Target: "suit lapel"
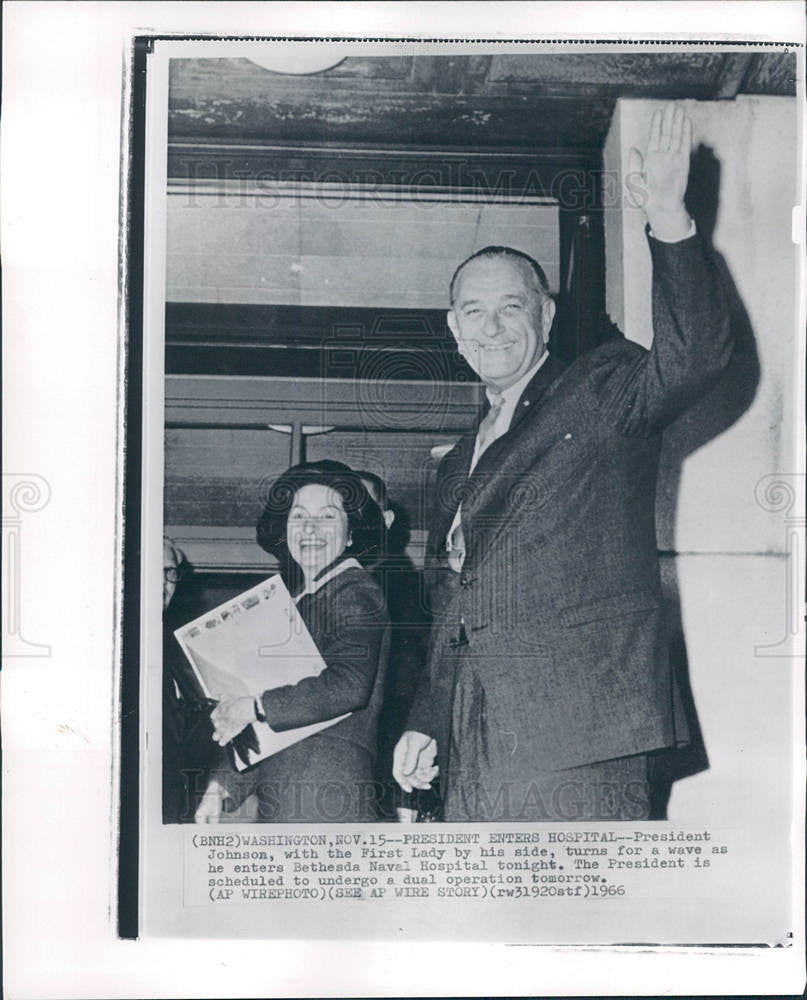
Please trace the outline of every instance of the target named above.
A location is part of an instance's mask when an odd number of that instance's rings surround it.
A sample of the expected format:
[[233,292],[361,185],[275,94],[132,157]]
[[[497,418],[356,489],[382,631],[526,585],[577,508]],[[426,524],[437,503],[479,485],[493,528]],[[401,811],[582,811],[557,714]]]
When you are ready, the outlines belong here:
[[[528,441],[518,430],[525,419],[534,419],[536,410],[550,398],[566,365],[550,354],[547,359],[525,388],[520,397],[507,432],[490,445],[479,459],[463,490],[463,499],[471,527],[475,519],[483,519],[487,511],[491,511],[492,522],[480,535],[479,544],[472,545],[474,559],[478,562],[482,559],[505,525],[509,511],[506,499],[516,481],[523,473],[532,450],[532,434]],[[472,437],[468,462],[469,466],[474,441]]]
[[515,410],[507,433],[509,434],[527,414],[532,406],[539,404],[546,392],[555,382],[566,367],[564,363],[550,354],[544,363],[522,392]]
[[464,497],[478,424],[478,421],[459,439],[454,447],[446,456],[440,466],[437,483],[437,502],[435,506],[435,522],[430,526],[429,537],[434,539],[433,546],[442,547],[452,523],[456,511]]
[[[463,509],[472,521],[473,515],[488,506],[495,511],[500,521],[503,507],[495,500],[502,487],[502,466],[504,462],[516,471],[524,466],[524,461],[518,460],[522,450],[514,442],[513,433],[524,418],[535,411],[565,368],[565,364],[551,354],[523,390],[513,415],[508,431],[488,447],[469,476],[469,470],[479,424],[490,406],[486,397],[474,424],[459,440],[443,461],[438,480],[437,520],[429,534],[435,546],[443,546],[458,506],[463,503]],[[489,532],[482,550],[486,550],[493,536]],[[477,558],[481,557],[484,551],[478,551]]]
[[[527,385],[520,396],[507,431],[486,449],[469,478],[471,484],[478,477],[495,486],[496,480],[496,471],[500,468],[503,456],[507,455],[513,444],[513,433],[522,421],[540,405],[550,388],[557,383],[558,378],[566,368],[565,364],[550,354],[546,361]],[[469,466],[475,437],[475,430],[468,458]]]

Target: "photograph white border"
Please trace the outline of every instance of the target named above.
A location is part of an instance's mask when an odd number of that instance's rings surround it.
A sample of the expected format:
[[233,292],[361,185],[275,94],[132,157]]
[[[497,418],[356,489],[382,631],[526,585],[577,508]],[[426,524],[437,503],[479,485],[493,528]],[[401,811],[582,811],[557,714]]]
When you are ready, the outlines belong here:
[[[233,942],[119,941],[115,932],[117,694],[113,673],[120,565],[118,505],[124,442],[119,436],[121,348],[121,252],[120,236],[123,68],[132,36],[141,33],[231,33],[305,35],[312,18],[307,4],[10,4],[5,9],[3,162],[4,190],[3,233],[6,296],[4,476],[28,471],[49,483],[50,499],[20,541],[21,576],[18,611],[26,636],[50,647],[50,655],[3,658],[5,928],[6,988],[10,997],[421,995],[554,995],[655,993],[791,993],[803,989],[803,925],[793,948],[753,952],[674,949],[636,953],[618,949],[515,949],[500,945],[339,943]],[[688,37],[717,37],[730,24],[733,37],[804,42],[802,5],[781,3],[758,9],[742,4],[585,4],[586,37],[660,37],[686,23]],[[455,5],[317,5],[319,33],[395,36],[457,37]],[[500,4],[491,28],[489,5],[462,6],[463,37],[581,37],[577,4]],[[797,874],[803,886],[801,850],[795,849]],[[795,705],[796,729],[802,731],[802,705]],[[803,795],[799,771],[793,796]],[[803,446],[792,459],[799,472]]]

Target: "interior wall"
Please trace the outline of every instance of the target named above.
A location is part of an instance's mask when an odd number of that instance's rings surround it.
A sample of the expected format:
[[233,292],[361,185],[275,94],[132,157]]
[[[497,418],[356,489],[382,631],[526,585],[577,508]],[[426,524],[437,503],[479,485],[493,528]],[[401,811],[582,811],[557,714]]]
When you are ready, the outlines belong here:
[[167,300],[174,302],[223,302],[279,305],[447,309],[447,287],[457,263],[485,245],[508,243],[544,263],[550,288],[557,290],[559,279],[558,204],[530,202],[525,196],[509,204],[473,199],[459,192],[440,195],[411,190],[403,196],[341,185],[287,188],[274,191],[267,182],[262,193],[201,193],[192,189],[170,190],[167,202]]
[[[792,770],[789,751],[799,678],[794,615],[788,622],[789,537],[797,516],[794,394],[798,375],[795,319],[799,250],[791,240],[792,211],[797,202],[797,102],[790,98],[740,97],[730,102],[684,102],[694,125],[694,151],[687,201],[701,233],[713,242],[729,289],[736,346],[731,368],[711,394],[666,432],[657,506],[657,526],[676,665],[690,685],[705,752],[696,747],[679,758],[677,774],[687,775],[673,785],[668,817],[678,823],[737,825],[787,831]],[[606,223],[607,307],[628,336],[648,347],[651,342],[651,272],[642,212],[621,202],[608,207]],[[651,115],[659,102],[621,100],[605,148],[605,169],[623,171],[630,146],[644,148]]]
[[[658,524],[660,549],[682,552],[780,552],[783,542],[782,519],[754,503],[758,483],[771,473],[792,471],[795,417],[792,407],[796,357],[795,316],[799,255],[791,239],[793,207],[797,204],[797,102],[789,98],[744,96],[728,102],[683,102],[693,122],[693,156],[687,201],[701,233],[712,242],[727,279],[737,346],[731,372],[709,399],[685,415],[667,435],[664,471],[659,487]],[[649,258],[644,235],[644,214],[619,203],[607,212],[607,308],[627,336],[646,346],[652,341]],[[650,116],[661,102],[623,100],[618,102],[612,134],[605,147],[606,169],[619,169],[631,147],[644,148]]]
[[[426,310],[437,310],[444,327],[449,281],[458,262],[483,245],[507,243],[542,260],[551,288],[558,289],[560,270],[559,207],[552,199],[473,197],[473,192],[437,192],[405,187],[383,191],[354,184],[272,185],[268,181],[255,190],[202,192],[190,187],[170,188],[167,203],[167,301],[181,303],[295,306],[311,328],[300,332],[292,325],[267,331],[262,345],[259,330],[245,330],[243,341],[258,340],[258,345],[244,351],[242,376],[257,374],[273,376],[259,391],[265,394],[283,390],[286,356],[303,347],[320,367],[308,401],[297,400],[293,414],[279,406],[269,428],[227,423],[223,410],[211,404],[200,421],[169,426],[165,441],[165,525],[197,569],[253,571],[265,561],[253,538],[267,484],[294,461],[333,458],[374,472],[384,479],[409,535],[407,553],[420,566],[425,548],[424,499],[435,465],[430,450],[449,444],[475,416],[475,391],[468,380],[450,386],[452,366],[420,349],[432,332]],[[330,385],[328,376],[338,375],[338,367],[364,370],[375,382],[352,387],[362,402],[358,418],[327,412],[326,399],[351,387]],[[399,346],[411,351],[391,355],[388,335],[358,326],[360,308],[388,311],[401,330]],[[395,408],[393,397],[403,375],[417,376],[423,368],[430,377],[403,390],[420,407],[417,420]],[[185,329],[185,353],[221,334],[216,329]],[[449,398],[461,394],[474,401],[459,420],[451,416]],[[288,439],[271,425],[298,423],[300,434],[289,458]],[[367,404],[385,412],[384,428],[368,423]],[[312,434],[304,425],[323,426],[326,433]],[[422,328],[407,334],[418,317]],[[225,374],[215,367],[207,375]]]

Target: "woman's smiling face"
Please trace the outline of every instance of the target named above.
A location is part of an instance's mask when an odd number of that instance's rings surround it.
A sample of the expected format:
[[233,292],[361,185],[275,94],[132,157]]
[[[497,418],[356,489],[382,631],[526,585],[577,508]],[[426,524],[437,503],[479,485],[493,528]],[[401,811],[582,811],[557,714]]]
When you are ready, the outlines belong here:
[[328,486],[312,483],[302,487],[296,492],[287,522],[287,546],[292,557],[302,569],[306,579],[312,579],[342,554],[350,542],[348,520],[340,494]]

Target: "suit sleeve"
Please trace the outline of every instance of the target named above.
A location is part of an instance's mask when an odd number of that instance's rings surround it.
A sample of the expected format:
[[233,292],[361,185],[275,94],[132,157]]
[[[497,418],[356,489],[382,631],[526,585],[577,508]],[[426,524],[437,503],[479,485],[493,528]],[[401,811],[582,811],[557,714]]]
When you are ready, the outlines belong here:
[[606,418],[624,434],[632,436],[647,436],[658,433],[712,388],[728,365],[732,349],[729,315],[725,291],[716,263],[704,241],[698,234],[673,244],[660,242],[648,235],[653,268],[652,294],[653,344],[649,352],[631,343],[628,355],[604,351],[598,355],[590,374],[591,384]]
[[469,458],[472,445],[470,436],[463,451],[459,447],[444,458],[439,468],[428,520],[427,548],[424,575],[431,622],[427,647],[426,666],[417,685],[405,728],[434,737],[439,742],[445,738],[445,728],[451,678],[438,669],[441,659],[434,649],[455,640],[459,632],[460,622],[453,607],[453,598],[459,586],[459,575],[448,567],[443,548],[446,536],[461,498],[461,488],[467,477],[466,462]]
[[367,707],[378,670],[383,640],[388,621],[379,593],[374,587],[358,584],[340,589],[333,601],[324,604],[328,618],[318,640],[318,648],[327,666],[318,676],[305,678],[294,685],[288,685],[265,692],[261,700],[268,723],[275,731],[283,731],[327,720]]
[[445,544],[457,510],[461,503],[476,432],[465,435],[440,462],[432,491],[427,513],[427,539],[423,574],[424,588],[430,616],[439,616],[450,601],[456,580],[456,575],[448,566]]
[[437,739],[438,729],[434,715],[434,700],[428,670],[422,675],[416,690],[414,700],[407,718],[405,730],[419,732]]

